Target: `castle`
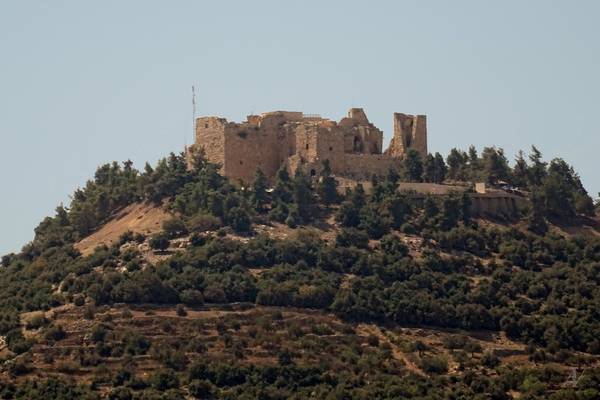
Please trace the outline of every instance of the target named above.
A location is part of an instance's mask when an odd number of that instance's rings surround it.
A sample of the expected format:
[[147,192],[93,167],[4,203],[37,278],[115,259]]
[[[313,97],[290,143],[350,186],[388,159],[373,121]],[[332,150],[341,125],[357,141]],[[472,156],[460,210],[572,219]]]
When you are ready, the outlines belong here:
[[299,167],[312,176],[318,174],[323,167],[323,161],[328,160],[333,174],[355,179],[365,179],[375,175],[385,175],[390,168],[397,168],[408,151],[415,148],[423,157],[427,155],[426,116],[394,113],[394,133],[388,149],[383,152],[383,132],[371,123],[362,108],[353,108],[339,122],[299,112],[277,111],[248,116],[246,121],[239,123],[231,122],[219,117],[201,117],[196,119],[195,134],[195,144],[191,146],[190,151],[203,150],[209,161],[222,165],[222,173],[235,181],[251,182],[257,169],[261,169],[269,179],[273,178],[280,167],[285,166],[292,175]]

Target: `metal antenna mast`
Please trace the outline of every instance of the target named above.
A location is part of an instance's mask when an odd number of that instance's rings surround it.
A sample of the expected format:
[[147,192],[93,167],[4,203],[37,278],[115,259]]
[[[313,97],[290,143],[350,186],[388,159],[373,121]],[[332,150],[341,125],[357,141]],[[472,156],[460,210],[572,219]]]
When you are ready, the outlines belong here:
[[195,132],[196,114],[196,101],[195,88],[193,84],[192,86],[192,104],[193,122],[192,126],[193,132],[193,136],[195,136]]

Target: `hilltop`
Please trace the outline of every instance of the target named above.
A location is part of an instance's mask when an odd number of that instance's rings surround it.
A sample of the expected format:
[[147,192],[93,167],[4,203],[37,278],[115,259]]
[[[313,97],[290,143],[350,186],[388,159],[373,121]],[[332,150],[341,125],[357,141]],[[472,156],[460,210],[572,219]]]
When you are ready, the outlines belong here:
[[[396,167],[367,181],[335,176],[325,161],[315,176],[297,169],[292,177],[281,167],[272,181],[258,169],[251,184],[240,184],[221,175],[219,166],[208,161],[200,151],[191,161],[188,154],[173,155],[139,172],[128,162],[102,165],[84,187],[76,191],[68,208],[61,206],[35,229],[35,238],[17,254],[4,255],[0,271],[1,397],[9,399],[66,398],[153,399],[289,399],[446,399],[592,399],[600,396],[600,240],[596,207],[573,169],[560,158],[546,163],[534,147],[527,161],[522,153],[511,167],[500,148],[485,148],[480,157],[473,147],[467,153],[453,148],[447,158],[410,151]],[[483,208],[485,198],[514,205]],[[486,182],[487,193],[475,188],[475,182]]]

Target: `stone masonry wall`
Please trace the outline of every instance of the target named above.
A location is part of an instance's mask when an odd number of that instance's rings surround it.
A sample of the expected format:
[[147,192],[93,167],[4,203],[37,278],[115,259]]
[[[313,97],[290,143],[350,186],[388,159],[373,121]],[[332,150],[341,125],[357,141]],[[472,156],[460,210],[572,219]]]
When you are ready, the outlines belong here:
[[396,157],[402,157],[411,149],[416,149],[424,158],[427,154],[427,139],[426,116],[422,115],[410,115],[399,113],[394,113],[394,134],[386,154]]
[[280,165],[279,154],[279,148],[285,143],[279,143],[276,129],[268,128],[264,129],[244,124],[230,124],[226,130],[225,135],[225,154],[224,175],[231,177],[234,181],[239,180],[248,183],[253,181],[256,171],[259,167],[267,176],[274,176]]
[[398,158],[391,157],[386,155],[358,154],[345,154],[345,168],[344,175],[356,179],[368,179],[373,175],[386,175],[391,168],[395,169],[400,167],[402,160]]
[[229,122],[223,118],[213,117],[201,117],[196,120],[196,143],[192,146],[192,150],[203,149],[209,160],[221,164],[223,174],[235,181],[250,183],[259,167],[271,180],[276,175],[276,171],[282,166],[287,166],[292,174],[298,168],[304,168],[307,172],[315,174],[321,170],[323,161],[328,159],[334,175],[361,178],[368,178],[375,174],[386,174],[390,168],[398,168],[407,148],[415,148],[424,154],[427,152],[426,121],[424,116],[413,116],[394,113],[394,137],[389,149],[382,155],[383,133],[370,122],[362,109],[356,108],[349,111],[348,116],[337,122],[321,118],[317,115],[306,116],[299,112],[290,112],[278,111],[249,116],[245,122],[239,123]]
[[196,138],[194,148],[203,148],[206,156],[211,161],[223,165],[225,161],[225,130],[228,123],[224,118],[210,117],[203,117],[196,120]]

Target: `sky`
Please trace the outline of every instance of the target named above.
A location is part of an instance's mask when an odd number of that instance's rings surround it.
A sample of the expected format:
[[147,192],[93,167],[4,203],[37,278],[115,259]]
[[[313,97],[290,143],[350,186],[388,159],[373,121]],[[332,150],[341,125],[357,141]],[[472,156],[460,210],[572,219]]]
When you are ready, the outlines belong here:
[[312,1],[109,1],[50,1],[6,0],[0,2],[0,254],[16,251],[33,238],[33,228],[60,203],[68,204],[70,194],[93,176],[96,167],[106,162],[132,160],[138,169],[193,142],[191,86],[196,85],[198,115],[218,115],[240,122],[248,114],[280,109],[315,113],[338,120],[352,107],[363,107],[371,121],[384,131],[386,144],[392,135],[392,113],[427,114],[429,149],[447,154],[450,149],[498,145],[512,161],[517,151],[535,144],[547,160],[560,156],[575,167],[592,197],[600,191],[597,157],[600,146],[600,1],[422,1]]

